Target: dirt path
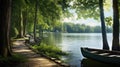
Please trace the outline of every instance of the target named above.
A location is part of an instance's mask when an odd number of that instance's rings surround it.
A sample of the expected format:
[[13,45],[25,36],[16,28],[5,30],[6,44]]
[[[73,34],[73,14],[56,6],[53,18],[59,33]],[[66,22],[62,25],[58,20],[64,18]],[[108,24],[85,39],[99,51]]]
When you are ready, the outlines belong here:
[[19,53],[26,56],[27,58],[28,56],[28,62],[26,62],[22,64],[19,64],[21,65],[17,67],[63,67],[61,66],[60,66],[56,63],[50,60],[45,58],[46,57],[43,57],[38,54],[37,54],[31,50],[25,45],[23,44],[25,44],[24,41],[21,41],[19,40],[12,43],[14,44],[13,48],[13,52],[18,53]]

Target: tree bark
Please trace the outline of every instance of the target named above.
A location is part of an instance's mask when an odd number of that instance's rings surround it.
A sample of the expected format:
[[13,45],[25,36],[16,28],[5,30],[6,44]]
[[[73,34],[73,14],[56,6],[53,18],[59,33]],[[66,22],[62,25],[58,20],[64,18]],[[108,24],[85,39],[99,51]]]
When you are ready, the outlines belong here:
[[38,6],[37,0],[36,0],[35,7],[35,12],[34,25],[34,31],[33,29],[34,35],[34,40],[36,43],[36,28],[37,18]]
[[27,18],[27,10],[23,12],[23,36],[27,35],[26,34],[26,30]]
[[118,4],[118,0],[113,0],[113,37],[112,46],[112,50],[120,50],[119,43],[119,15]]
[[18,24],[19,22],[18,29],[18,36],[16,37],[20,38],[23,37],[23,18],[22,9],[20,8],[19,12],[20,10],[19,15],[19,21]]
[[10,26],[11,12],[11,1],[13,0],[0,0],[0,28],[1,26],[0,31],[0,39],[1,37],[0,44],[0,56],[6,57],[10,55],[11,55],[11,51],[9,50],[11,50],[10,45],[10,35],[9,37],[10,30]]
[[99,0],[100,15],[101,25],[102,33],[102,37],[103,45],[103,49],[109,50],[108,42],[107,41],[106,30],[104,18],[104,13],[103,4],[103,0]]

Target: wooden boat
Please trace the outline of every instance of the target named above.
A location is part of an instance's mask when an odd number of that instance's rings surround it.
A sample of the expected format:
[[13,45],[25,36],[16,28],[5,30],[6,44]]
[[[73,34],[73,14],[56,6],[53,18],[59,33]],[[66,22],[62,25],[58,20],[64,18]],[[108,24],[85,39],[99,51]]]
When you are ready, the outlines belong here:
[[120,66],[120,52],[118,51],[111,51],[98,49],[86,48],[81,48],[82,55],[87,58],[91,59],[102,62],[107,63],[115,64],[119,64]]

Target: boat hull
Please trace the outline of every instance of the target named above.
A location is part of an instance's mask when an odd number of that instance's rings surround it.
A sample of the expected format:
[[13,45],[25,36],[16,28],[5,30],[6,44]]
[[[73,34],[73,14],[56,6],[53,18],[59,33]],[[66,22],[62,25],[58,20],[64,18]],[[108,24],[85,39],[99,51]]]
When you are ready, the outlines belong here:
[[[111,52],[111,51],[105,51],[105,50],[97,50],[97,49],[93,49],[93,50],[88,48],[81,48],[82,55],[85,57],[90,59],[93,59],[93,60],[100,61],[100,62],[104,62],[104,63],[120,64],[120,57],[116,57],[112,55],[117,55],[117,56],[120,56],[119,53],[116,52],[114,53],[114,52]],[[96,51],[97,53],[91,53],[92,51]],[[102,52],[103,54],[108,53],[108,55],[102,55]],[[115,53],[116,53],[116,54]],[[101,55],[100,55],[101,54]],[[110,56],[111,56],[111,57]],[[113,57],[112,56],[113,56]]]

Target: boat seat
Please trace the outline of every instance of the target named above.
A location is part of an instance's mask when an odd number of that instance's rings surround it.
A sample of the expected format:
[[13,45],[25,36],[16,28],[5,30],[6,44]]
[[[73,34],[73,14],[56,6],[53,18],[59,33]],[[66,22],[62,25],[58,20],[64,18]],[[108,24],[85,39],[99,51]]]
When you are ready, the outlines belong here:
[[120,57],[120,55],[115,56],[118,57]]
[[110,55],[107,57],[120,57],[120,55]]
[[99,51],[91,51],[91,53],[97,53]]
[[100,53],[102,54],[98,54],[103,56],[105,55],[108,55],[110,53]]

